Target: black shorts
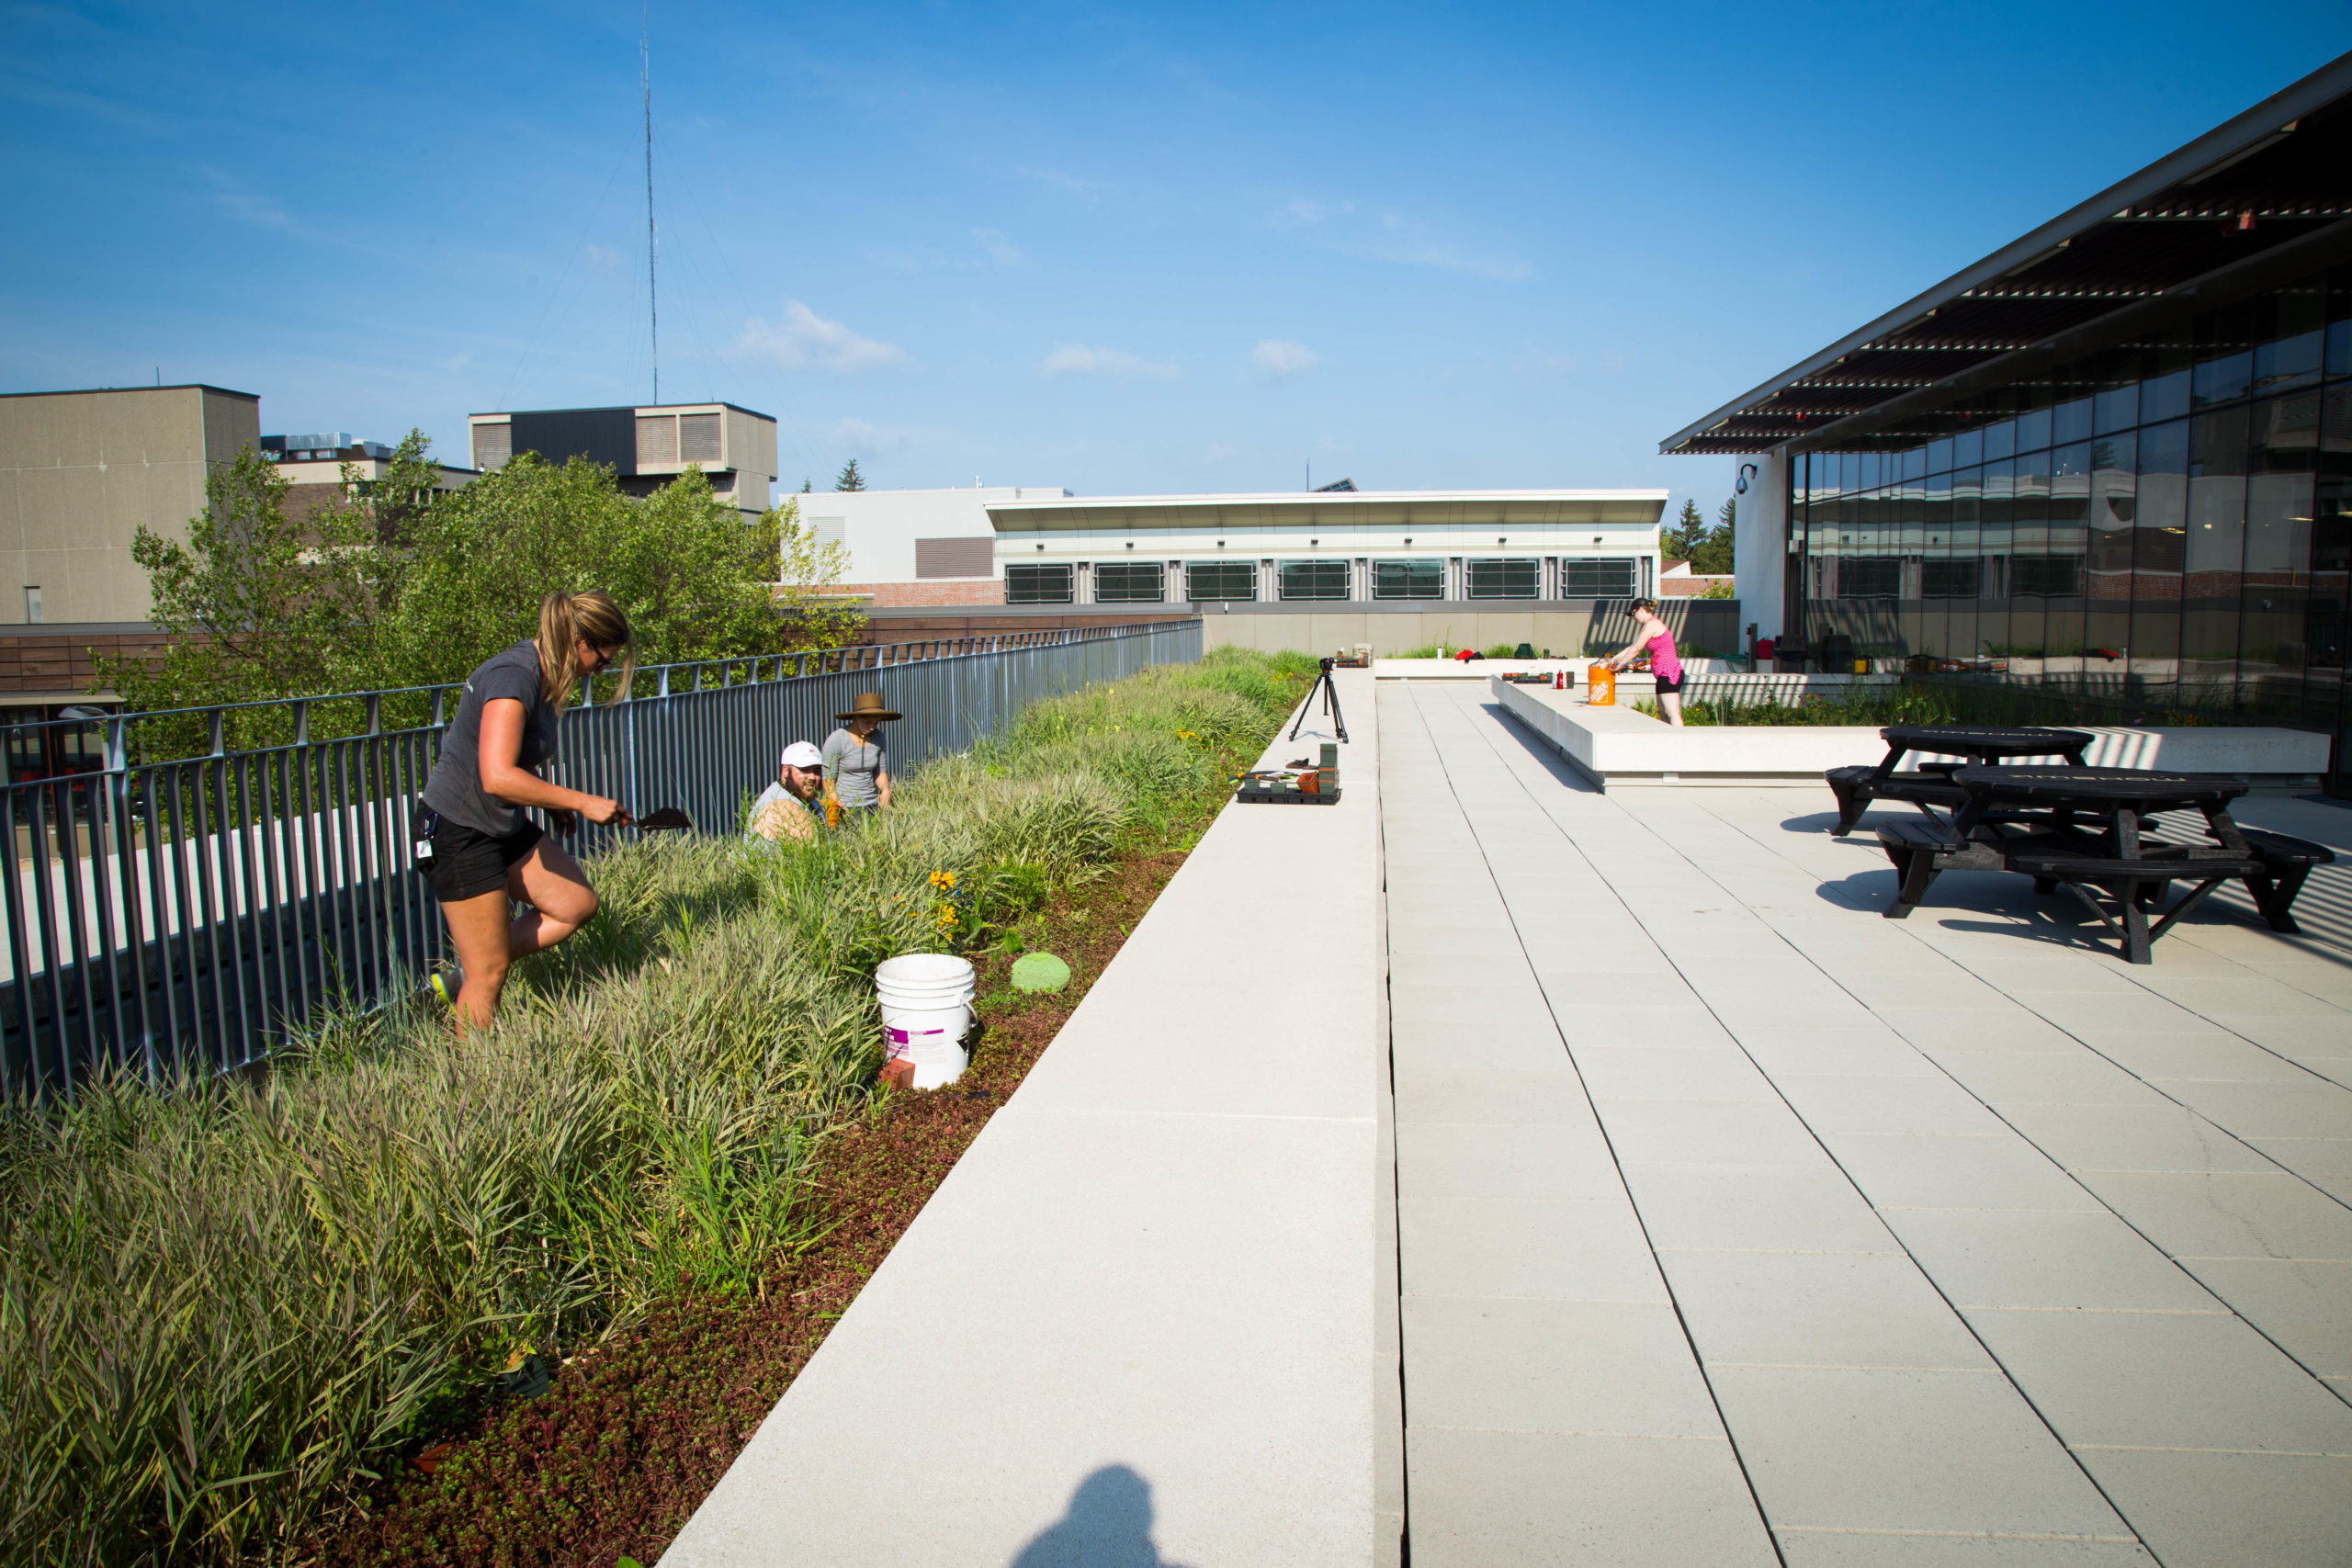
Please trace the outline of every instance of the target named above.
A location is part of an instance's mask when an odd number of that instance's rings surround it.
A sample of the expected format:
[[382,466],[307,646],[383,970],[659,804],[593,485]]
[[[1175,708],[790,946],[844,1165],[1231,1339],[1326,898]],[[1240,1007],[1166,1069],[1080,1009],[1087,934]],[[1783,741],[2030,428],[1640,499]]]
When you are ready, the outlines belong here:
[[419,844],[430,844],[430,857],[419,856],[417,867],[440,903],[458,902],[504,888],[514,866],[528,856],[545,834],[538,825],[526,818],[506,835],[492,835],[449,820],[422,805],[416,807],[413,836]]
[[1657,694],[1680,694],[1686,676],[1679,675],[1670,680],[1661,676],[1655,677],[1655,690]]

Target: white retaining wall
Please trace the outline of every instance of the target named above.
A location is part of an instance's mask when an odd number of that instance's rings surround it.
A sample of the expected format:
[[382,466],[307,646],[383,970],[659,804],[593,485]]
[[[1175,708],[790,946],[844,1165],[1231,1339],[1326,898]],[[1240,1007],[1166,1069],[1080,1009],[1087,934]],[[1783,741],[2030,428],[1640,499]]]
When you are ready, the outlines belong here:
[[[1876,727],[1737,726],[1675,728],[1623,705],[1589,708],[1581,690],[1565,693],[1491,680],[1488,691],[1505,708],[1604,790],[1612,784],[1819,784],[1829,767],[1879,761],[1886,750]],[[2327,761],[2327,736],[2283,728],[2214,727],[2160,728],[2083,726],[2097,739],[2084,758],[2086,765],[2231,774],[2247,779],[2259,792],[2288,792],[2312,789]],[[1905,766],[1939,758],[1913,756]]]

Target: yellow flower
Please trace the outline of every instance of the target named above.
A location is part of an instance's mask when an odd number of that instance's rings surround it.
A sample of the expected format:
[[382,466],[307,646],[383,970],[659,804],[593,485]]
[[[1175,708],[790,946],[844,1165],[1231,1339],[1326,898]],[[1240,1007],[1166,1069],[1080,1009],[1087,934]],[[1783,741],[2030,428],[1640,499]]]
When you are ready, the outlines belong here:
[[941,870],[930,874],[929,882],[935,888],[943,890],[951,890],[956,886],[956,877],[955,872]]

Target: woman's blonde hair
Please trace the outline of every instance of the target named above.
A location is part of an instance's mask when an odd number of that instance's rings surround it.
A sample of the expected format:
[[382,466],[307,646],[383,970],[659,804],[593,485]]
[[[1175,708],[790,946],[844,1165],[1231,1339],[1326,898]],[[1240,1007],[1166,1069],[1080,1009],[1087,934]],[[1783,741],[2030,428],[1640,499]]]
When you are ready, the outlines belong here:
[[622,649],[619,697],[628,696],[635,663],[629,626],[623,611],[610,595],[597,589],[573,594],[559,591],[546,595],[540,610],[537,645],[544,698],[557,709],[564,707],[582,678],[578,646],[582,639],[603,650]]

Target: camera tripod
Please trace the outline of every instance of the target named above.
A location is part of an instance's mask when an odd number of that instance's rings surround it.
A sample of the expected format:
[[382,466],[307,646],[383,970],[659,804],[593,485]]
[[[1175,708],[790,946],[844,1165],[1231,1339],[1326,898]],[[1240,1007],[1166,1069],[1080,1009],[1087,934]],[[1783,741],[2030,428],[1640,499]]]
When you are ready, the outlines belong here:
[[1349,739],[1332,677],[1334,660],[1329,657],[1319,660],[1320,673],[1303,704],[1287,739],[1295,740],[1307,714],[1307,708],[1319,691],[1323,700],[1321,711],[1331,717],[1340,741],[1344,743]]

